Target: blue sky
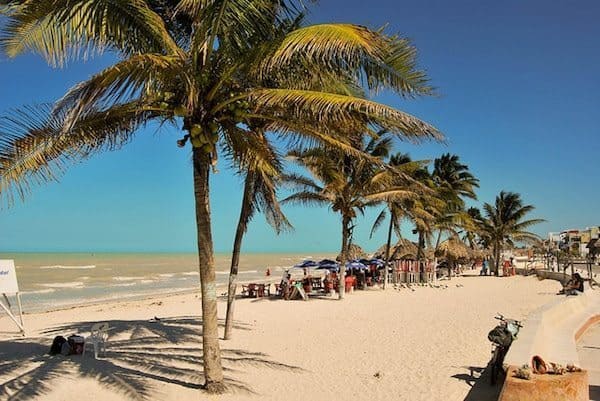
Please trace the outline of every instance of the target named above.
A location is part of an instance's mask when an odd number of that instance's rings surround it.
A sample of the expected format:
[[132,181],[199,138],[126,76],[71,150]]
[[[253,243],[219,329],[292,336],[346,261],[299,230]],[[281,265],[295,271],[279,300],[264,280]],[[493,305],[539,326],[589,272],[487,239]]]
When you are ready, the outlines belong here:
[[[387,23],[387,30],[410,38],[419,50],[419,62],[440,92],[440,97],[406,101],[384,93],[377,100],[402,109],[436,125],[448,137],[448,144],[399,145],[397,150],[408,152],[416,159],[432,159],[445,152],[457,153],[481,181],[480,202],[491,202],[501,189],[520,192],[525,202],[537,206],[533,216],[548,220],[533,229],[540,234],[567,228],[600,224],[597,206],[600,193],[598,182],[598,161],[600,153],[600,129],[596,121],[600,99],[600,53],[598,48],[600,5],[597,1],[418,1],[384,1],[330,0],[311,6],[311,22],[352,22],[377,28]],[[71,168],[58,182],[35,187],[28,199],[0,212],[0,251],[194,251],[196,236],[189,150],[181,150],[174,145],[180,134],[174,128],[160,130],[153,126],[140,131],[134,140],[118,152],[104,153]],[[67,88],[110,63],[107,57],[70,65],[67,69],[49,69],[38,56],[26,55],[13,60],[0,57],[0,114],[19,105],[52,101],[61,96]],[[296,231],[276,237],[260,216],[251,225],[243,247],[245,252],[299,252],[336,251],[339,247],[341,229],[338,216],[324,208],[285,207]],[[241,201],[241,181],[221,164],[220,173],[213,177],[212,195],[215,250],[230,250]],[[384,242],[384,231],[369,241],[370,226],[376,213],[375,209],[357,222],[355,241],[371,251]]]

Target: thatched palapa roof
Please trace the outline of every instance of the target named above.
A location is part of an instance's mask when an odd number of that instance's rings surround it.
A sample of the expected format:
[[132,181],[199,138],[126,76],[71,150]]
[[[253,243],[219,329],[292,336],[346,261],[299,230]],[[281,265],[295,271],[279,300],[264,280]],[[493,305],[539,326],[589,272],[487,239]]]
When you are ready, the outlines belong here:
[[441,243],[438,248],[437,252],[438,256],[442,256],[447,258],[458,259],[465,259],[470,257],[471,253],[471,249],[463,242],[459,239],[454,237],[446,240]]
[[[415,258],[418,252],[418,248],[416,244],[406,239],[400,239],[396,244],[391,245],[390,253],[391,259],[400,259],[409,257],[411,258]],[[375,255],[380,255],[385,258],[387,244],[383,244],[375,253]]]
[[[359,246],[355,244],[351,244],[348,251],[348,258],[349,260],[354,259],[358,259],[367,258],[368,256],[366,252]],[[341,253],[337,256],[337,260],[341,260]]]

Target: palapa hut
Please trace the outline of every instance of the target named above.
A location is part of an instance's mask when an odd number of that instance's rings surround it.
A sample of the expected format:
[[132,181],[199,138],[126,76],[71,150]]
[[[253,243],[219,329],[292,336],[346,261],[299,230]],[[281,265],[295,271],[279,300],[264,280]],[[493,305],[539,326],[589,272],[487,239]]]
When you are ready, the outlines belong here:
[[[355,244],[350,244],[348,251],[348,255],[347,256],[349,260],[367,258],[368,256],[366,252],[359,246]],[[336,259],[341,261],[342,254],[341,256],[341,252],[337,257]]]
[[[418,248],[416,244],[406,239],[400,239],[397,243],[392,245],[390,251],[390,260],[405,259],[405,258],[416,259]],[[375,253],[375,256],[380,255],[385,259],[387,245],[383,244]]]
[[471,255],[471,249],[462,241],[457,237],[452,237],[442,242],[439,246],[436,254],[437,256],[446,260],[448,268],[448,277],[451,278],[452,270],[456,264],[456,262],[462,259],[468,259]]

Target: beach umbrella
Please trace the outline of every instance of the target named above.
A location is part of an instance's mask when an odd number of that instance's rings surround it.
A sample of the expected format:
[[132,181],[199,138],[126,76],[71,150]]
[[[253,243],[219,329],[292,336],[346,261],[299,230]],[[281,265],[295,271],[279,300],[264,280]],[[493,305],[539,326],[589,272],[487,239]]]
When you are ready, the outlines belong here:
[[346,263],[346,268],[348,269],[365,270],[369,267],[359,261],[358,260],[354,260]]
[[318,264],[317,270],[322,270],[326,269],[331,271],[338,272],[339,270],[339,264],[336,262],[332,260],[326,259],[322,259]]
[[377,258],[373,258],[368,261],[369,262],[364,264],[371,265],[376,265],[378,268],[381,267],[385,266],[385,261],[382,259]]
[[295,268],[302,268],[317,267],[318,265],[318,263],[314,261],[310,260],[306,260],[302,262],[293,266]]

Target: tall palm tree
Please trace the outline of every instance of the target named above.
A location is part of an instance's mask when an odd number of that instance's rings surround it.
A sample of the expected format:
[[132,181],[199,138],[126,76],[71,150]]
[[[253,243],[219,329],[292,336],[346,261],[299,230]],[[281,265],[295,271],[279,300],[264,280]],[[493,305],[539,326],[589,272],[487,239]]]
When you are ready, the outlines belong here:
[[444,231],[452,236],[458,233],[456,228],[470,224],[469,216],[465,210],[465,203],[464,198],[477,199],[474,189],[479,187],[479,180],[471,174],[467,165],[461,163],[458,155],[452,155],[447,153],[434,160],[434,166],[432,174],[432,178],[436,186],[440,196],[445,202],[445,207],[436,222],[436,227],[438,231],[437,238],[435,245],[435,251],[437,251]]
[[480,208],[475,207],[471,207],[466,210],[466,214],[468,215],[468,224],[463,225],[463,233],[464,231],[463,239],[469,246],[473,250],[477,248],[478,244],[478,238],[481,239],[481,230],[483,219]]
[[[402,238],[401,228],[401,224],[403,220],[419,213],[416,207],[418,204],[416,197],[411,197],[397,198],[399,197],[390,198],[385,201],[385,208],[378,215],[372,227],[370,236],[372,237],[375,232],[383,223],[389,211],[390,217],[387,234],[385,257],[386,262],[390,262],[394,255],[391,254],[392,233],[395,233],[398,238]],[[406,176],[416,179],[420,175],[419,171],[425,167],[426,161],[413,161],[408,154],[398,153],[391,156],[388,162],[389,166],[401,173],[397,178],[396,186],[405,186],[407,190],[414,191],[415,195],[420,196],[426,196],[424,187],[417,181],[406,181]],[[388,272],[386,268],[384,271],[384,288],[386,288],[388,281]]]
[[[258,130],[246,136],[246,139],[262,142],[264,149],[263,153],[256,154],[242,166],[245,177],[242,204],[234,240],[229,279],[227,304],[224,335],[225,340],[231,339],[231,335],[233,327],[233,315],[240,255],[243,238],[249,223],[256,212],[264,212],[267,221],[278,233],[292,227],[281,210],[276,197],[277,182],[280,178],[282,169],[281,161],[277,153],[268,142],[263,133]],[[268,156],[266,158],[260,156]]]
[[11,189],[23,196],[30,184],[48,181],[69,164],[105,149],[117,149],[129,141],[140,126],[153,119],[172,122],[185,132],[178,145],[191,144],[202,304],[205,389],[212,393],[224,390],[217,325],[217,305],[209,194],[209,177],[220,153],[231,156],[234,165],[241,163],[240,159],[255,151],[242,138],[258,125],[265,131],[277,131],[283,138],[296,142],[303,139],[344,148],[349,154],[357,154],[338,131],[340,124],[386,130],[401,137],[416,140],[441,136],[435,128],[401,111],[346,93],[329,90],[337,82],[358,86],[365,85],[368,90],[391,89],[403,96],[412,97],[431,94],[425,74],[416,68],[414,48],[404,39],[352,24],[323,24],[288,30],[300,17],[299,8],[293,3],[280,0],[151,0],[40,0],[14,2],[2,11],[6,19],[0,33],[0,48],[11,57],[30,51],[41,54],[51,65],[61,66],[71,60],[109,51],[119,56],[119,61],[73,88],[56,104],[39,112],[17,111],[6,119],[0,142],[0,193],[11,197]]
[[496,197],[494,206],[485,202],[483,208],[485,213],[485,217],[482,227],[483,234],[492,246],[494,261],[494,274],[498,275],[499,266],[501,253],[505,245],[514,245],[514,242],[523,241],[534,241],[540,239],[537,235],[525,230],[528,228],[545,220],[539,219],[525,219],[530,212],[534,210],[534,206],[530,205],[524,205],[520,195],[517,193],[501,191],[499,195]]
[[367,140],[359,135],[354,135],[354,147],[367,154],[370,158],[354,158],[338,150],[323,148],[313,148],[306,150],[291,151],[290,155],[296,163],[306,168],[317,181],[303,175],[293,174],[286,176],[285,181],[298,191],[284,199],[281,203],[294,203],[308,205],[327,205],[341,216],[342,227],[341,260],[339,294],[341,300],[344,296],[344,287],[343,282],[348,252],[353,228],[353,220],[368,207],[373,206],[392,197],[408,197],[413,194],[404,188],[395,186],[398,180],[396,172],[384,166],[383,161],[388,155],[392,145],[391,138],[385,135]]

